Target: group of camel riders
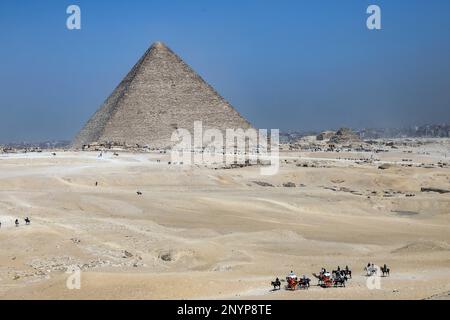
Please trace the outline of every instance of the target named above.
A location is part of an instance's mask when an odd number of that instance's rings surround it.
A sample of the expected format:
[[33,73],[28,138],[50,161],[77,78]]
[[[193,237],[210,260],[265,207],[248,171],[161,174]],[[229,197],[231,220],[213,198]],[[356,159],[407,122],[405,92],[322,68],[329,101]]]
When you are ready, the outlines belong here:
[[[291,271],[286,278],[287,284],[288,284],[287,289],[295,290],[297,287],[304,288],[308,288],[309,286],[310,279],[308,278],[304,275],[300,278],[298,278],[296,274],[291,270]],[[281,282],[278,277],[277,277],[274,282],[272,282],[273,287],[274,285],[274,289],[278,287],[279,288],[281,288]]]
[[[288,278],[296,280],[298,280],[298,278],[292,270],[291,270],[288,276],[286,277]],[[304,275],[303,274],[302,279],[306,279],[306,276]]]
[[351,271],[347,265],[346,265],[344,269],[341,270],[340,266],[337,267],[337,269],[332,271],[331,273],[324,268],[322,268],[319,274],[320,275],[313,274],[319,281],[319,285],[321,286],[328,287],[333,285],[336,286],[341,286],[345,287],[345,282],[352,277],[352,275]]
[[351,271],[347,265],[346,265],[344,269],[342,271],[339,265],[337,268],[337,269],[332,271],[332,273],[331,273],[324,268],[321,268],[320,275],[322,275],[326,277],[329,277],[335,275],[335,274],[339,276],[340,275],[350,275],[351,277]]
[[[24,220],[26,225],[29,225],[31,222],[32,221],[28,218],[30,217],[26,217]],[[19,219],[15,219],[15,226],[18,227],[19,227],[20,224]],[[1,221],[0,220],[0,229],[2,225]]]
[[[318,279],[318,286],[325,287],[338,286],[345,287],[345,282],[352,278],[352,272],[346,264],[345,268],[341,269],[339,265],[337,269],[330,272],[322,267],[320,273],[318,274],[313,273],[313,276]],[[287,275],[286,280],[287,284],[286,289],[290,290],[294,290],[297,288],[303,288],[305,289],[309,287],[310,279],[304,275],[300,278],[292,271]],[[373,275],[378,269],[381,271],[383,276],[389,276],[390,269],[388,268],[386,264],[379,268],[372,263],[368,263],[367,267],[364,268],[367,272],[369,276]],[[281,281],[277,277],[272,283],[274,290],[281,287]]]

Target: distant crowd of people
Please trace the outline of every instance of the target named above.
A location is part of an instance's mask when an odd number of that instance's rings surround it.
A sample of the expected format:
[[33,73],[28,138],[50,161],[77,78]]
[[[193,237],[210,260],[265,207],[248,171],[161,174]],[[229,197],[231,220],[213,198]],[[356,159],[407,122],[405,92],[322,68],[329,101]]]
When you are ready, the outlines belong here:
[[[31,223],[31,219],[30,221],[29,217],[27,217],[23,220],[25,221],[25,225],[29,225]],[[18,227],[19,227],[20,224],[19,219],[15,219],[15,226]],[[0,229],[2,226],[2,224],[0,220]]]

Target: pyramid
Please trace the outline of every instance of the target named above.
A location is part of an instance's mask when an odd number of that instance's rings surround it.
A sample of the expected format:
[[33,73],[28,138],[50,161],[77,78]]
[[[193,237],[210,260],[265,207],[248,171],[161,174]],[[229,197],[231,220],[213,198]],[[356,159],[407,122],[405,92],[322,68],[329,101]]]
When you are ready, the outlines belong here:
[[246,120],[224,99],[189,66],[169,48],[161,42],[157,42],[150,47],[73,140],[72,147],[77,148],[94,143],[112,143],[132,146],[136,145],[157,148],[169,147],[175,144],[171,139],[172,133],[179,128],[188,129],[193,136],[194,121],[202,121],[203,130],[214,128],[221,130],[242,128],[247,129],[253,126]]

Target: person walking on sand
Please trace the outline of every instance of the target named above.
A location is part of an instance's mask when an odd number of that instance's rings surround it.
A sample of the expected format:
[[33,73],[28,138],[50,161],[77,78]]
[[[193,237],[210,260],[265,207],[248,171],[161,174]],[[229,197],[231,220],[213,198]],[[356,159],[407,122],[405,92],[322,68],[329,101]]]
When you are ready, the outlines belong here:
[[19,221],[17,218],[15,221],[15,226],[18,227],[19,225]]

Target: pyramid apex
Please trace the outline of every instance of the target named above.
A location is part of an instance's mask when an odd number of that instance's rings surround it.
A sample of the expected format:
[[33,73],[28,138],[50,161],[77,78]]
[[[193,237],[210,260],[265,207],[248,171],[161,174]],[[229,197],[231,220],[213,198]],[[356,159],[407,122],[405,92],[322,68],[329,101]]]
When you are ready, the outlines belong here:
[[164,43],[160,41],[157,41],[153,43],[152,47],[157,48],[167,48],[167,47]]

